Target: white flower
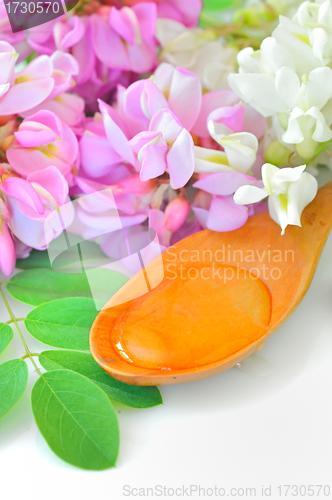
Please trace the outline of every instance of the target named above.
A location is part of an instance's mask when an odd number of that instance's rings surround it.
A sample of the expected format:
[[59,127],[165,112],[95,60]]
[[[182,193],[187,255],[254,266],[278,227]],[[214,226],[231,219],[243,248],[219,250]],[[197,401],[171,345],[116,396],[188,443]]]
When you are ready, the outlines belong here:
[[308,74],[316,68],[322,66],[321,62],[314,53],[312,45],[310,43],[308,27],[302,26],[296,22],[284,16],[280,16],[279,21],[279,25],[273,32],[272,36],[277,42],[277,43],[287,51],[294,62],[296,72],[300,78],[304,74]]
[[246,132],[231,133],[227,135],[226,132],[231,131],[223,124],[210,120],[208,124],[208,129],[212,138],[223,147],[223,151],[195,146],[195,173],[209,173],[236,172],[246,174],[254,164],[257,158],[258,144],[258,138],[253,134]]
[[253,186],[243,186],[238,189],[234,196],[235,203],[241,205],[246,205],[259,202],[268,196],[268,203],[270,215],[275,222],[281,226],[283,235],[287,225],[294,225],[301,226],[301,215],[303,210],[316,196],[318,187],[316,179],[310,174],[303,170],[307,167],[303,165],[293,168],[286,168],[280,169],[271,164],[265,163],[262,168],[262,177],[265,188],[260,188]]
[[325,0],[327,1],[317,3],[309,2],[305,2],[301,5],[293,19],[295,21],[300,25],[307,30],[308,36],[308,41],[313,49],[313,54],[318,58],[322,65],[328,65],[332,59],[332,34],[331,30],[332,24],[332,5],[330,0]]
[[332,132],[329,126],[332,121],[331,113],[328,107],[323,109],[332,97],[332,70],[327,67],[314,69],[308,76],[304,75],[301,82],[295,72],[289,68],[283,68],[277,72],[276,81],[276,88],[279,94],[287,104],[291,110],[286,117],[287,129],[281,138],[284,142],[289,144],[302,145],[296,147],[297,151],[303,158],[308,159],[313,157],[317,146],[317,142],[325,142],[332,139]]
[[196,73],[199,77],[204,90],[213,91],[228,87],[227,78],[229,74],[235,70],[236,52],[233,48],[224,47],[224,41],[216,35],[214,31],[204,30],[201,28],[192,28],[188,29],[176,21],[168,19],[159,19],[157,22],[156,36],[162,47],[160,59],[169,63],[176,67],[184,68]]
[[280,22],[273,34],[262,42],[260,50],[255,51],[251,48],[243,49],[238,55],[239,73],[230,75],[228,80],[231,88],[244,101],[248,103],[265,117],[278,117],[284,131],[280,137],[284,144],[294,145],[298,154],[306,161],[311,160],[315,156],[319,143],[329,142],[332,138],[332,132],[330,127],[332,123],[332,67],[325,66],[310,42],[314,40],[314,31],[318,28],[319,13],[324,8],[326,28],[331,35],[331,53],[332,57],[332,3],[328,0],[321,5],[304,2],[293,21],[280,15]]
[[248,103],[266,118],[276,113],[285,112],[289,112],[289,107],[276,88],[276,76],[281,69],[288,68],[294,71],[295,67],[294,62],[287,51],[277,43],[275,39],[268,37],[262,42],[260,50],[255,51],[251,48],[246,48],[238,53],[239,74],[230,74],[228,80],[229,85],[234,92],[244,101]]

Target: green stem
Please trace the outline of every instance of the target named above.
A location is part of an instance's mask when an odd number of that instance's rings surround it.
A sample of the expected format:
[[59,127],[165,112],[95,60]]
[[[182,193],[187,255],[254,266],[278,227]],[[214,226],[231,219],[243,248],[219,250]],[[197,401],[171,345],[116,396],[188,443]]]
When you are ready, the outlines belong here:
[[[23,321],[27,318],[16,318],[16,321]],[[6,324],[8,325],[14,322],[12,319],[8,321],[4,324]]]
[[30,352],[30,354],[27,354],[21,357],[20,359],[24,360],[25,359],[31,356],[39,356],[39,353],[36,353]]
[[33,354],[30,351],[23,335],[20,329],[16,319],[4,293],[0,285],[0,293],[2,297],[8,311],[11,318],[11,320],[15,325],[22,342],[25,350],[26,352],[26,357],[28,357],[33,365],[37,373],[41,376],[41,373],[33,358]]

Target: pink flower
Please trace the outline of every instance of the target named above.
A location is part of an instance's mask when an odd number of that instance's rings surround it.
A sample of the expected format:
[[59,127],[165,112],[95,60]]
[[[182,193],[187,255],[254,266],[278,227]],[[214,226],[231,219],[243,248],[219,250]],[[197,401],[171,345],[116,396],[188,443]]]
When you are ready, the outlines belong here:
[[[43,170],[29,174],[26,180],[15,177],[9,177],[1,184],[1,189],[5,195],[5,201],[8,208],[12,233],[23,243],[27,246],[41,250],[44,250],[52,240],[61,234],[64,228],[69,226],[73,219],[73,210],[72,205],[68,197],[68,185],[62,174],[53,165]],[[62,221],[57,216],[60,212]]]
[[148,131],[140,133],[131,140],[129,144],[133,151],[138,155],[138,159],[142,166],[140,172],[141,181],[146,181],[161,176],[167,171],[170,177],[170,184],[173,189],[177,189],[183,187],[189,180],[193,174],[195,165],[194,150],[194,145],[193,140],[189,132],[184,128],[179,120],[171,111],[166,109],[158,112],[151,120]]
[[58,50],[64,53],[71,53],[77,62],[79,70],[75,77],[78,84],[88,80],[96,62],[96,58],[91,43],[91,33],[89,17],[79,17],[74,15],[68,18],[56,19],[45,24],[43,31],[38,27],[29,29],[29,45],[39,54],[46,54],[50,56]]
[[202,8],[202,4],[201,0],[159,0],[158,5],[158,18],[167,18],[172,19],[181,23],[188,27],[193,27],[197,25],[198,19]]
[[15,267],[16,259],[16,254],[14,242],[10,234],[10,232],[6,224],[1,220],[0,229],[0,267],[4,274],[7,276],[11,275]]
[[102,101],[98,101],[101,113],[101,118],[97,115],[96,119],[87,123],[86,129],[80,141],[81,166],[86,176],[91,179],[99,179],[115,172],[120,164],[125,165],[125,169],[128,177],[128,168],[132,169],[135,164],[134,154],[128,144],[129,136],[125,124],[119,115],[113,108]]
[[55,23],[53,33],[56,48],[62,51],[67,52],[74,47],[84,38],[85,34],[85,28],[84,21],[79,17],[75,15],[69,17]]
[[70,126],[76,125],[83,120],[85,103],[83,99],[75,95],[65,92],[72,88],[75,83],[73,77],[79,73],[79,67],[77,62],[72,55],[59,51],[55,51],[50,58],[53,66],[53,71],[52,76],[54,80],[54,86],[52,92],[44,102],[33,108],[25,112],[20,112],[21,116],[26,117],[39,111],[46,110],[53,112],[65,123]]
[[239,173],[217,173],[204,177],[195,183],[194,187],[212,195],[211,203],[208,209],[206,203],[209,200],[205,197],[202,198],[203,206],[193,206],[193,210],[202,226],[211,230],[221,232],[232,231],[244,225],[250,214],[245,206],[235,205],[233,195],[238,188],[244,185],[262,186],[262,182],[257,180],[253,177]]
[[240,103],[240,99],[230,88],[220,90],[206,93],[203,95],[201,108],[196,122],[192,130],[194,134],[201,138],[205,138],[209,137],[208,122],[213,121],[223,125],[224,135],[245,131],[253,134],[259,139],[262,135],[265,129],[266,119],[262,116],[246,103]]
[[68,92],[66,92],[52,99],[48,99],[38,106],[24,113],[20,113],[22,117],[29,117],[31,113],[35,114],[39,111],[49,111],[56,115],[62,122],[70,127],[78,126],[84,119],[84,115],[85,103],[83,98]]
[[148,2],[157,4],[158,18],[166,18],[173,19],[183,24],[188,27],[192,27],[196,25],[202,8],[202,4],[201,0],[109,0],[108,3],[117,7],[124,5],[131,7],[138,4]]
[[171,64],[163,63],[158,68],[151,79],[144,80],[140,80],[131,85],[125,92],[123,105],[125,114],[141,124],[142,128],[147,128],[152,117],[160,110],[169,108],[176,115],[187,130],[191,130],[197,119],[200,112],[202,99],[202,89],[200,81],[197,75],[187,70],[180,68],[174,68]]
[[[13,271],[15,266],[16,258],[14,242],[11,236],[8,226],[10,222],[10,218],[7,206],[3,198],[3,195],[0,190],[0,268],[4,273],[6,275],[10,275]],[[4,173],[4,169],[0,164],[0,176],[2,177]]]
[[57,115],[49,111],[40,111],[35,114],[27,118],[23,121],[14,135],[16,140],[7,151],[8,162],[17,173],[25,177],[32,173],[45,169],[50,166],[54,166],[65,176],[71,172],[77,159],[78,151],[78,145],[76,137],[70,128],[59,119]]
[[6,42],[0,41],[0,64],[1,68],[0,83],[0,115],[10,115],[26,111],[42,103],[45,99],[49,97],[54,87],[54,79],[52,78],[53,68],[52,62],[47,56],[42,56],[34,60],[30,63],[19,73],[14,73],[15,65],[18,55],[10,44]]
[[114,7],[111,8],[107,19],[102,15],[95,14],[90,17],[90,21],[92,28],[92,44],[96,55],[107,67],[133,71],[137,73],[142,73],[150,71],[155,66],[157,61],[156,54],[156,43],[154,37],[157,14],[156,4],[152,3],[139,3],[131,8],[125,7],[119,10]]
[[68,186],[64,178],[55,167],[49,167],[43,171],[30,174],[27,180],[15,176],[9,169],[5,170],[3,166],[0,166],[0,267],[5,274],[10,275],[14,270],[16,258],[16,247],[21,255],[27,256],[30,248],[45,249],[49,242],[63,231],[63,225],[67,226],[72,221],[72,214],[70,208],[62,213],[63,224],[55,225],[45,233],[45,221],[55,209],[59,213],[61,207],[68,199]]
[[39,26],[34,27],[29,29],[29,33],[28,42],[33,50],[40,54],[52,55],[57,49],[67,53],[71,48],[81,41],[85,34],[84,21],[79,17],[74,15],[67,18],[64,16],[59,17],[44,24],[42,31]]

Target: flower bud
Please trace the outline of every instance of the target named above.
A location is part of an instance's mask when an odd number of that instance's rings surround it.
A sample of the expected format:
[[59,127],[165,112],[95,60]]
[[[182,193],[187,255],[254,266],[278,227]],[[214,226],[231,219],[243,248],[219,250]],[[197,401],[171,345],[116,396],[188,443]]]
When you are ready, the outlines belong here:
[[174,233],[183,225],[187,218],[191,207],[189,201],[185,198],[181,196],[177,198],[170,202],[165,211],[165,225],[167,229]]
[[266,163],[270,163],[278,167],[283,167],[281,166],[289,165],[290,161],[290,156],[292,152],[277,140],[275,140],[266,148],[264,158]]
[[297,152],[304,160],[309,161],[313,158],[315,154],[318,147],[318,143],[312,138],[312,131],[308,133],[303,134],[304,136],[304,140],[300,143],[295,145],[296,150]]

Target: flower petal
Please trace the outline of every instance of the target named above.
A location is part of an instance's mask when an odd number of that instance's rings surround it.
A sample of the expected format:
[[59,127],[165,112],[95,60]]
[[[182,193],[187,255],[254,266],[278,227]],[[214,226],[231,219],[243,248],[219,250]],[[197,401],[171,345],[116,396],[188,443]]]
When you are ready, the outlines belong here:
[[16,255],[15,246],[7,225],[3,222],[0,229],[0,267],[4,274],[7,276],[11,275],[14,270],[16,261]]
[[177,138],[182,131],[183,127],[181,123],[174,113],[168,109],[159,111],[152,119],[149,127],[149,131],[155,131],[162,132],[164,140],[169,144],[174,143]]
[[194,145],[193,140],[190,134],[186,129],[183,129],[174,143],[167,155],[167,163],[170,176],[170,184],[173,189],[177,189],[183,187],[189,180],[193,174],[195,166]]
[[29,182],[23,179],[16,177],[8,177],[1,185],[1,189],[3,193],[10,197],[22,202],[40,214],[44,214],[45,208],[39,196],[36,191]]
[[50,166],[43,170],[31,173],[27,178],[27,181],[36,183],[43,187],[55,200],[59,206],[63,205],[67,199],[68,195],[68,184],[63,175],[59,171],[58,169],[53,166]]
[[265,117],[271,116],[276,112],[288,112],[288,107],[278,92],[275,85],[275,79],[273,76],[264,74],[251,74],[243,73],[241,74],[230,74],[228,79],[231,89],[243,100],[248,103]]
[[239,172],[245,173],[252,167],[255,162],[258,149],[258,141],[255,135],[245,132],[233,134],[222,138],[219,142],[223,147],[227,156],[229,165]]
[[9,115],[29,110],[43,102],[51,93],[54,86],[54,82],[53,78],[44,78],[42,79],[25,82],[14,85],[10,88],[6,94],[1,97],[0,104],[0,115]]
[[166,170],[167,165],[166,161],[166,157],[168,150],[168,146],[158,145],[147,145],[142,148],[140,153],[142,161],[142,166],[140,174],[141,181],[147,181],[151,179],[155,178],[163,174]]
[[260,188],[256,186],[244,185],[237,190],[234,195],[234,202],[239,205],[247,205],[258,202],[266,198],[269,194],[265,188]]
[[107,137],[113,148],[122,159],[132,165],[134,165],[135,161],[133,153],[131,149],[128,144],[128,139],[126,135],[119,125],[120,116],[113,116],[116,115],[115,110],[105,104],[103,101],[99,100],[100,110],[102,114]]
[[201,108],[202,98],[202,87],[198,76],[190,71],[181,68],[177,68],[174,72],[170,89],[168,102],[170,108],[180,120],[184,127],[190,131],[194,125],[198,117]]
[[233,231],[243,226],[246,222],[248,218],[248,211],[246,207],[235,204],[232,195],[222,197],[218,196],[214,197],[211,204],[209,215],[207,223],[207,228],[214,231],[222,232]]
[[226,196],[233,194],[239,188],[244,185],[255,183],[260,183],[255,178],[243,174],[232,172],[226,173],[218,173],[206,176],[195,183],[193,187],[203,190],[209,193],[217,195]]

